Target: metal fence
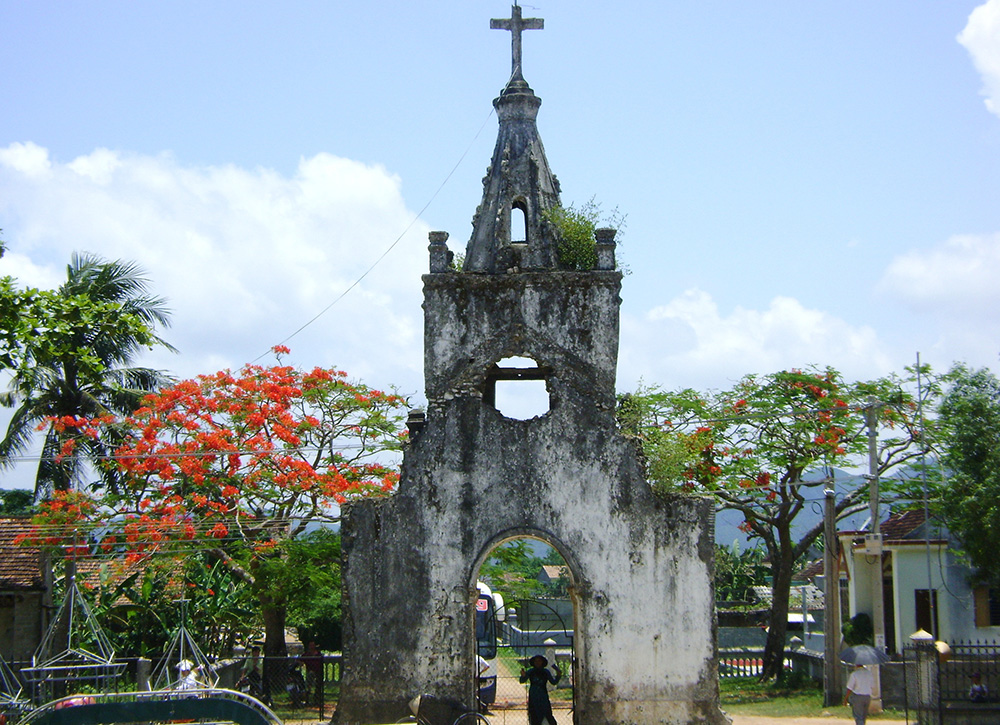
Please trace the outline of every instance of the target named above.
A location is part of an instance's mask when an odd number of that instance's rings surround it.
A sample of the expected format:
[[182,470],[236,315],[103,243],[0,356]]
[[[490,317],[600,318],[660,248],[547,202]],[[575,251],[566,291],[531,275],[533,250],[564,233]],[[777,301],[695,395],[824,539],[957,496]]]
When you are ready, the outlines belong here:
[[[1000,645],[992,642],[967,641],[950,643],[950,657],[939,665],[939,683],[938,687],[941,701],[972,701],[1000,703]],[[978,688],[973,689],[978,680]]]
[[962,641],[951,643],[947,651],[942,652],[929,640],[903,649],[907,718],[912,711],[921,725],[945,725],[949,723],[1000,723],[1000,645],[992,642]]
[[[258,675],[250,675],[244,671],[245,658],[221,660],[214,664],[219,678],[217,688],[243,691],[261,700],[285,720],[323,721],[330,718],[337,701],[341,677],[341,656],[337,654],[317,657],[265,657]],[[86,678],[69,679],[61,683],[58,691],[27,680],[20,671],[31,668],[31,662],[9,662],[10,668],[22,685],[21,697],[37,706],[57,697],[100,692],[128,692],[145,690],[143,674],[155,670],[158,663],[136,658],[120,658],[115,663],[125,663],[120,675],[112,681],[93,681]]]

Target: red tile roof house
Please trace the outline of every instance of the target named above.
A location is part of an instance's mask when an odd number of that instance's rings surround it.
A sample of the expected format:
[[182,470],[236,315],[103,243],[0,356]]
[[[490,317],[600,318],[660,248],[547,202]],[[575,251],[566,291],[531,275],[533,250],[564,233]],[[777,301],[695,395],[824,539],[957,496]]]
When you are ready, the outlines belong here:
[[30,662],[32,655],[40,643],[52,611],[50,575],[41,549],[14,543],[16,537],[30,531],[29,519],[16,517],[0,517],[0,654],[9,664]]
[[883,541],[881,557],[865,547],[865,532],[838,532],[848,579],[848,608],[851,616],[859,612],[871,613],[871,569],[881,563],[884,586],[884,616],[887,651],[897,652],[910,643],[910,635],[920,629],[933,633],[939,639],[949,642],[963,640],[1000,641],[1000,592],[983,587],[974,587],[970,584],[971,570],[954,552],[954,543],[948,531],[934,519],[926,520],[922,509],[892,514],[880,527]]

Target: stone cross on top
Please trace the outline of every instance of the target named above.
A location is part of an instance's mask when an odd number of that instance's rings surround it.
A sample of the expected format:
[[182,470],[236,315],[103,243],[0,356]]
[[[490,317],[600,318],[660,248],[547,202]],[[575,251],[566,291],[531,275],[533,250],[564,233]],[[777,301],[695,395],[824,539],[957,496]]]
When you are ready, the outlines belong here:
[[522,54],[521,31],[529,29],[543,29],[545,20],[538,18],[532,18],[522,19],[521,8],[515,3],[512,7],[511,19],[491,19],[490,24],[491,29],[498,29],[509,30],[512,34],[512,80],[523,80],[522,71]]

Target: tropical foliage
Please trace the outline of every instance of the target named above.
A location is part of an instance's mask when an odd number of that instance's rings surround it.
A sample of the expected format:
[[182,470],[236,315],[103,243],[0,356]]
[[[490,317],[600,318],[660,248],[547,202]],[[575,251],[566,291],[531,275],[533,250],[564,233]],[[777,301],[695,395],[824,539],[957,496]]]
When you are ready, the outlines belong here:
[[[699,393],[690,389],[672,392],[647,387],[620,399],[619,418],[624,430],[640,438],[654,489],[663,494],[696,493],[714,495],[720,507],[739,511],[743,516],[742,531],[763,546],[771,565],[773,603],[764,660],[764,677],[777,677],[781,671],[792,575],[795,565],[822,533],[822,522],[799,533],[792,528],[797,517],[813,501],[819,500],[824,483],[823,470],[864,462],[869,443],[864,411],[872,409],[885,435],[879,441],[877,465],[880,473],[917,458],[923,451],[915,444],[925,431],[916,415],[917,404],[909,390],[911,378],[891,377],[864,383],[847,383],[835,369],[786,370],[768,375],[747,375],[728,391]],[[842,517],[866,507],[867,483],[843,494],[836,504],[836,514]]]
[[[107,262],[95,256],[74,254],[67,268],[67,279],[55,292],[18,288],[10,277],[0,280],[0,315],[3,325],[0,337],[0,365],[13,373],[7,391],[0,395],[0,404],[14,410],[5,435],[0,441],[0,465],[9,466],[28,449],[37,430],[44,430],[44,442],[36,479],[36,498],[43,498],[53,491],[66,491],[83,481],[85,459],[95,463],[108,455],[117,443],[113,430],[105,428],[100,435],[82,437],[72,451],[62,450],[63,438],[58,421],[97,420],[110,415],[126,415],[136,408],[142,395],[168,382],[163,373],[132,365],[142,349],[157,346],[171,347],[157,335],[157,327],[169,325],[169,316],[162,299],[147,294],[148,282],[135,264],[121,261]],[[117,471],[104,467],[104,486],[117,487]]]
[[314,641],[322,650],[340,650],[342,646],[341,577],[340,571],[341,547],[340,535],[327,528],[321,528],[285,543],[286,557],[279,563],[283,569],[268,581],[281,583],[288,612],[288,625],[296,630],[302,643]]
[[0,491],[0,516],[21,516],[28,515],[34,512],[34,496],[32,491],[21,489],[4,489]]
[[354,497],[386,494],[398,481],[396,454],[404,442],[400,431],[406,404],[402,397],[349,381],[343,371],[321,368],[304,371],[280,363],[269,367],[247,365],[236,374],[225,371],[177,383],[144,398],[142,407],[124,419],[63,418],[52,421],[63,457],[110,430],[121,441],[112,458],[101,465],[112,469],[120,484],[97,499],[73,491],[55,496],[36,518],[36,537],[44,543],[72,544],[81,525],[100,526],[102,550],[127,552],[131,559],[172,550],[200,549],[252,588],[265,626],[265,654],[284,654],[284,630],[289,605],[308,580],[289,580],[289,566],[300,553],[297,542],[310,525],[339,518],[339,506]]
[[480,570],[480,578],[488,584],[494,592],[500,592],[509,601],[540,598],[565,597],[569,577],[562,577],[552,582],[543,582],[540,577],[544,566],[566,567],[562,557],[556,550],[546,546],[532,546],[528,539],[520,538],[507,541],[494,549]]
[[245,642],[260,626],[259,613],[250,589],[218,563],[195,551],[189,556],[148,557],[138,561],[129,561],[120,557],[95,563],[77,572],[83,583],[82,590],[94,598],[93,611],[117,651],[133,656],[156,657],[162,655],[177,629],[183,624],[205,652],[231,652],[233,645]]
[[742,549],[735,543],[729,547],[717,545],[715,552],[715,597],[717,602],[749,602],[752,598],[752,587],[766,585],[770,570],[766,562],[766,552],[759,546]]
[[948,478],[939,486],[943,516],[948,528],[960,541],[964,552],[975,569],[978,581],[1000,589],[1000,565],[995,554],[1000,548],[1000,380],[988,369],[973,370],[959,364],[951,371],[950,384],[939,410],[942,439],[942,458]]

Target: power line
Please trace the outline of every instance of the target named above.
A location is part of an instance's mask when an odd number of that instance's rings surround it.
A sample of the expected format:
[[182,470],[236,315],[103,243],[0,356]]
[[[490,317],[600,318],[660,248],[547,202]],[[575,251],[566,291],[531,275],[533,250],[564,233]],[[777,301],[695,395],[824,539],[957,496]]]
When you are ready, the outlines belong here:
[[[364,280],[387,255],[393,250],[417,221],[430,206],[464,160],[490,119],[495,113],[495,109],[491,108],[484,121],[454,165],[428,200],[399,235],[365,271],[347,288],[316,315],[282,340],[277,344],[282,345],[289,341],[316,321],[334,306]],[[256,362],[270,353],[270,348],[250,362]],[[513,78],[513,73],[508,82]]]
[[[86,460],[99,461],[167,459],[225,457],[233,455],[248,456],[273,456],[298,453],[313,453],[330,450],[332,455],[339,451],[350,450],[369,450],[374,455],[399,452],[384,448],[376,450],[363,444],[345,444],[336,446],[335,450],[328,446],[307,446],[287,447],[264,450],[254,449],[217,449],[202,451],[181,451],[169,453],[111,454],[96,456],[85,456]],[[4,460],[14,463],[27,462],[58,462],[71,457],[66,455],[46,456],[35,456],[22,455],[9,457]]]

